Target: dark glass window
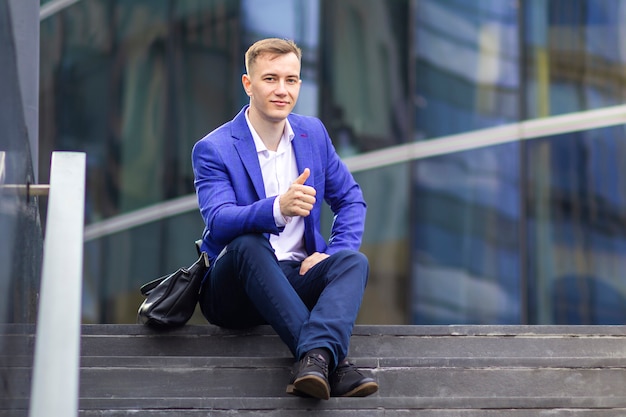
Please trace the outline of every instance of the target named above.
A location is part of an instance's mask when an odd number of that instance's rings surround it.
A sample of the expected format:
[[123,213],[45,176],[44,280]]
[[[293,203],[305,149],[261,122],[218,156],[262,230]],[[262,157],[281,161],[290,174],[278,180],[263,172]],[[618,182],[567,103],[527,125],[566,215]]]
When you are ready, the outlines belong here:
[[622,0],[556,0],[547,2],[522,2],[524,10],[524,69],[527,86],[526,93],[526,105],[527,119],[593,109],[625,103],[626,97],[626,35],[624,29],[623,17],[626,10],[626,3]]
[[[521,280],[519,234],[520,221],[519,142],[445,155],[414,162],[411,191],[411,320],[417,324],[482,323],[519,323],[522,319]],[[415,14],[413,50],[415,82],[415,117],[414,140],[424,140],[519,121],[519,98],[518,10],[513,2],[434,0],[415,1]]]
[[239,27],[239,3],[230,1],[184,2],[168,0],[139,0],[130,2],[113,0],[84,0],[44,20],[41,25],[41,84],[40,113],[41,173],[46,173],[47,157],[53,149],[82,150],[88,154],[87,223],[93,222],[193,192],[190,152],[194,143],[207,132],[230,118],[239,106],[240,68]]
[[[296,112],[321,117],[342,157],[358,157],[361,153],[542,117],[604,108],[626,102],[626,0],[564,0],[538,1],[492,0],[188,0],[82,0],[41,21],[40,181],[46,183],[51,150],[77,150],[88,152],[86,221],[90,224],[194,192],[189,152],[199,138],[231,118],[248,101],[241,85],[245,49],[258,38],[273,36],[292,38],[303,48],[302,89]],[[356,171],[369,207],[362,250],[371,260],[370,282],[359,321],[367,323],[623,323],[620,253],[624,252],[623,184],[619,161],[624,159],[624,130],[617,127],[591,130],[583,125],[578,133],[521,141]],[[193,242],[203,228],[197,212],[188,212],[88,242],[85,254],[85,311],[89,321],[133,322],[139,299],[138,284],[194,260]]]
[[528,234],[530,300],[531,323],[553,324],[622,324],[626,322],[626,282],[624,278],[626,238],[626,177],[620,168],[626,153],[626,133],[622,125],[538,139],[529,142],[527,158],[524,162],[529,173],[528,214],[527,230]]
[[426,139],[518,121],[519,56],[518,51],[518,10],[513,1],[500,1],[478,0],[469,2],[448,0],[421,0],[416,2],[412,58],[414,67],[415,89],[413,100],[414,104],[415,129],[413,140]]
[[325,88],[321,90],[322,110],[321,116],[327,125],[340,155],[344,157],[410,141],[409,94],[407,73],[409,13],[409,2],[405,0],[347,1],[323,0],[322,60],[321,80]]
[[[410,91],[407,65],[409,61],[410,5],[409,0],[383,0],[351,1],[321,0],[320,61],[320,118],[324,121],[339,155],[345,158],[367,152],[411,141],[410,108]],[[364,238],[361,250],[370,260],[370,275],[358,321],[362,323],[408,323],[409,250],[409,188],[410,164],[404,163],[355,173],[355,177],[361,185],[368,208]],[[330,230],[332,218],[329,211],[324,216],[324,231]]]
[[414,324],[449,324],[453,323],[492,324],[508,324],[519,323],[521,319],[519,230],[520,222],[518,142],[414,161],[412,196],[412,241],[410,258],[412,271],[411,316]]

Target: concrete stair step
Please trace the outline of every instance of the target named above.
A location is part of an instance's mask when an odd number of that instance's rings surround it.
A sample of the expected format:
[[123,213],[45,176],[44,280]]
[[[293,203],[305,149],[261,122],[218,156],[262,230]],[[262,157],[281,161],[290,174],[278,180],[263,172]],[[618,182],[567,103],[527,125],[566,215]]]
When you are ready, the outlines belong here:
[[[508,357],[626,357],[626,326],[356,326],[351,343],[351,357],[410,357],[417,358],[460,357],[485,358]],[[159,333],[138,325],[84,325],[83,329],[81,351],[81,356],[195,356],[258,357],[289,356],[288,350],[268,326],[239,332],[220,329],[213,326],[188,326],[181,329],[165,333]],[[6,356],[31,354],[35,339],[32,334],[21,332],[6,335]]]
[[[293,397],[285,393],[293,358],[270,327],[265,326],[243,331],[230,331],[211,326],[189,326],[170,332],[157,332],[140,325],[83,325],[82,330],[80,403],[80,416],[224,416],[228,415],[297,416],[303,415],[340,416],[406,416],[413,415],[438,417],[511,416],[626,416],[626,330],[619,326],[356,326],[351,344],[351,359],[379,382],[381,391],[368,398],[333,398],[323,401]],[[21,404],[25,414],[30,387],[30,350],[34,345],[34,328],[27,326],[2,326],[4,345],[0,363],[11,369],[12,380],[5,382],[13,404]],[[0,405],[0,417],[10,413]]]

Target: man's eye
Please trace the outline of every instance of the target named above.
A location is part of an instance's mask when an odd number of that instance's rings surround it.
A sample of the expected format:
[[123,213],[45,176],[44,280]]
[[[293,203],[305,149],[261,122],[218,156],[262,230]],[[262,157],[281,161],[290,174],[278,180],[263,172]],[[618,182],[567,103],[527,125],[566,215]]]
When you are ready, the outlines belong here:
[[273,77],[265,77],[265,81],[269,81],[270,82],[275,80],[275,78]]
[[289,79],[286,81],[290,84],[295,84],[299,81],[296,79]]

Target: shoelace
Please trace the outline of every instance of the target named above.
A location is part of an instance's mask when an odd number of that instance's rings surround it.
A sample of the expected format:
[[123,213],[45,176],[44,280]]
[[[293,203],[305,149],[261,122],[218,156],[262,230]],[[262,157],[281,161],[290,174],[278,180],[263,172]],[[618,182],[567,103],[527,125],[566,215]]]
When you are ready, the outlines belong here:
[[349,372],[355,372],[362,376],[364,376],[363,375],[355,365],[351,363],[346,361],[338,366],[335,371],[336,374],[340,376],[346,375]]
[[307,356],[307,360],[306,365],[309,366],[313,366],[320,367],[323,371],[324,375],[328,375],[328,365],[322,356],[309,355],[311,356]]

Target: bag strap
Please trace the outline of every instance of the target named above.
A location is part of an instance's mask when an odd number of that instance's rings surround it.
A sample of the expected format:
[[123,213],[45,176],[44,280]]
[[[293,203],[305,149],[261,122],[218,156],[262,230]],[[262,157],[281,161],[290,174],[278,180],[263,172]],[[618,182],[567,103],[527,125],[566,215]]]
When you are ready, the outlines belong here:
[[170,276],[173,274],[168,274],[163,276],[144,284],[140,287],[140,291],[143,296],[146,296],[155,288],[162,282]]
[[151,291],[168,278],[182,270],[188,270],[198,263],[203,263],[204,268],[209,268],[209,263],[208,254],[205,252],[201,252],[198,259],[194,263],[191,267],[187,268],[181,268],[173,273],[168,274],[146,283],[140,287],[140,291],[143,296],[147,296]]

